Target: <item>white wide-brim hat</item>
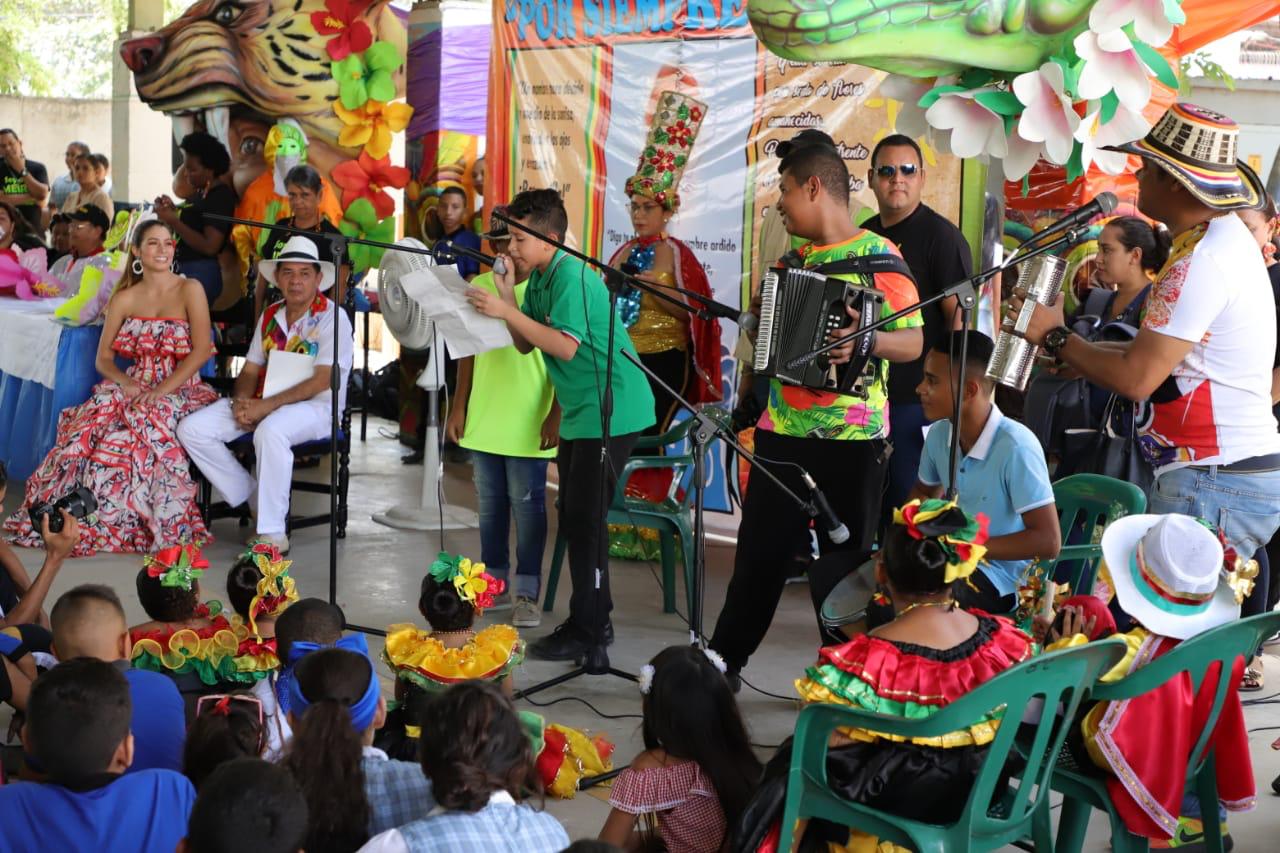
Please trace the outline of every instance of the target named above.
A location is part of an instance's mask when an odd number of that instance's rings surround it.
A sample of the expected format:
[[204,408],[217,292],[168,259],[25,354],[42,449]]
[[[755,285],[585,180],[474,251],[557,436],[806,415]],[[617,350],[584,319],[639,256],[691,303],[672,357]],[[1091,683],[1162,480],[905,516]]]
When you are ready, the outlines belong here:
[[1161,515],[1142,514],[1127,516],[1114,521],[1105,529],[1101,544],[1110,579],[1122,609],[1152,632],[1182,641],[1238,618],[1241,609],[1222,573],[1224,554],[1222,545],[1214,534],[1193,517],[1177,514]]
[[331,262],[320,260],[317,247],[311,239],[301,235],[295,235],[289,239],[279,255],[274,259],[265,259],[260,261],[258,267],[260,276],[268,282],[278,287],[276,272],[279,263],[314,263],[319,265],[321,272],[321,281],[318,290],[325,293],[335,282],[335,268]]

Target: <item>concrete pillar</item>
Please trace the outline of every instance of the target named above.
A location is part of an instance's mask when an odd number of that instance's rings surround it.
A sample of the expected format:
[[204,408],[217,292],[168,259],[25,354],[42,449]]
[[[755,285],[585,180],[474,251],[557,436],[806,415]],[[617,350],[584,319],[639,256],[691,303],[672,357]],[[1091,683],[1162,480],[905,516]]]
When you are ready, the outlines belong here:
[[131,73],[119,55],[119,44],[164,26],[164,0],[129,0],[128,29],[118,37],[112,57],[112,161],[113,195],[116,200],[134,202],[149,200],[162,193],[169,193],[172,181],[171,154],[173,144],[171,121],[160,112],[152,110],[137,97]]

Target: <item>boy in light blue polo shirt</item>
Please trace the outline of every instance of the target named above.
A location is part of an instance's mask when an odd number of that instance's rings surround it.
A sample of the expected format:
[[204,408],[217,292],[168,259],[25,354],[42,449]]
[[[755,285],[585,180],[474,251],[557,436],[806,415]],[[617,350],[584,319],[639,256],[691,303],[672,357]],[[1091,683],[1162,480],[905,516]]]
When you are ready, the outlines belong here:
[[[1010,613],[1016,606],[1016,592],[1028,567],[1033,559],[1052,560],[1062,545],[1057,512],[1042,447],[1029,428],[1004,416],[992,401],[994,386],[984,373],[994,347],[990,337],[970,331],[961,412],[960,459],[957,476],[959,505],[969,514],[984,513],[990,522],[986,557],[968,584],[958,584],[956,597],[962,606],[997,614]],[[923,382],[916,388],[927,420],[934,421],[927,434],[912,499],[941,496],[948,485],[954,387],[960,371],[952,366],[951,352],[960,352],[960,334],[957,330],[937,339],[925,357]]]

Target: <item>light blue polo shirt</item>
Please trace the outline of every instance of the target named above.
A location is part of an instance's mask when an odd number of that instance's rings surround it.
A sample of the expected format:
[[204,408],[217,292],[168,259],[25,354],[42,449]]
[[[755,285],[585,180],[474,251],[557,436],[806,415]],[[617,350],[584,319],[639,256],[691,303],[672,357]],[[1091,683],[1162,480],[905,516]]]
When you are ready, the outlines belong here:
[[[957,480],[959,505],[968,514],[984,513],[989,519],[989,534],[992,538],[1025,530],[1021,514],[1054,503],[1054,498],[1044,455],[1038,440],[1027,426],[1005,417],[993,403],[986,425],[975,444],[959,463]],[[951,420],[940,420],[929,426],[917,478],[927,486],[948,485]],[[1016,591],[1031,561],[983,561],[979,567],[1003,597]]]

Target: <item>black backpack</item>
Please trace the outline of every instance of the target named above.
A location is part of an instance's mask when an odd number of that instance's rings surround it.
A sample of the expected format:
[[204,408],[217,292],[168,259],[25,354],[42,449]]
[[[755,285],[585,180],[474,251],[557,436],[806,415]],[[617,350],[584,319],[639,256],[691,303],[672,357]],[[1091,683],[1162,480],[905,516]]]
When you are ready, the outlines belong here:
[[[1036,435],[1047,455],[1062,456],[1064,449],[1064,437],[1068,430],[1095,430],[1100,426],[1106,395],[1083,378],[1069,379],[1041,370],[1033,378],[1027,389],[1023,421]],[[1141,312],[1150,288],[1149,284],[1118,317],[1110,321],[1104,320],[1116,296],[1116,292],[1098,288],[1090,289],[1081,310],[1070,323],[1074,332],[1089,341],[1131,341],[1137,334]]]

